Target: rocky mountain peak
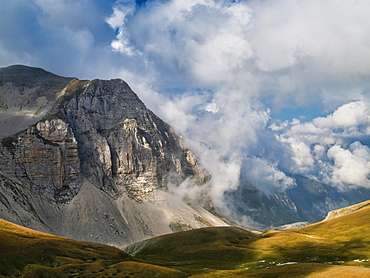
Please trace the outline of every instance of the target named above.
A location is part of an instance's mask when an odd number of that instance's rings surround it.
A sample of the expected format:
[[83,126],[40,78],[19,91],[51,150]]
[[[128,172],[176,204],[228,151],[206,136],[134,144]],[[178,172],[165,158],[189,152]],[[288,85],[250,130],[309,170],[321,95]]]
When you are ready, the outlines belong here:
[[[58,83],[50,84],[51,80],[60,80],[57,76],[48,73],[43,70],[18,66],[14,66],[2,71],[5,80],[2,84],[12,84],[28,101],[30,107],[35,106],[31,101],[39,101],[33,98],[34,90],[50,88],[42,97],[48,96],[48,111],[42,119],[17,136],[17,144],[13,145],[11,152],[18,158],[11,167],[3,165],[2,170],[23,183],[28,183],[42,193],[57,200],[62,200],[73,197],[81,186],[82,177],[86,178],[97,187],[116,197],[124,192],[137,201],[150,198],[148,194],[156,189],[167,189],[167,183],[178,184],[187,178],[192,178],[196,181],[204,181],[195,158],[169,126],[148,109],[124,81],[119,79],[86,81],[72,80],[62,90]],[[15,77],[17,72],[25,80],[33,80],[25,87],[25,83],[17,82]],[[2,149],[4,156],[11,156],[6,147]],[[3,95],[7,94],[6,85],[2,89]],[[8,113],[9,109],[3,108],[2,113]]]
[[81,80],[56,76],[41,69],[18,66],[11,66],[0,70],[0,217],[36,229],[78,239],[114,244],[119,246],[149,237],[178,230],[226,224],[198,205],[190,206],[169,193],[169,186],[176,186],[186,180],[199,184],[206,180],[206,174],[199,168],[196,158],[170,126],[151,112],[123,80]]

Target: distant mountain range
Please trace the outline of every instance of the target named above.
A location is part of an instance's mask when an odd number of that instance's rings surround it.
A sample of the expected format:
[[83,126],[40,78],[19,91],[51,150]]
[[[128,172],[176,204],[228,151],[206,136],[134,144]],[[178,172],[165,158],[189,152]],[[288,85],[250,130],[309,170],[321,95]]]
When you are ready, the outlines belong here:
[[366,188],[356,188],[345,191],[341,191],[337,188],[300,175],[290,175],[297,182],[295,187],[290,188],[284,192],[267,195],[263,192],[248,182],[247,177],[241,176],[241,184],[236,191],[229,193],[228,198],[232,199],[231,207],[234,212],[234,218],[236,222],[246,216],[250,219],[260,224],[262,229],[275,228],[278,226],[296,222],[306,222],[311,223],[323,220],[330,211],[364,201],[370,199],[370,190]]

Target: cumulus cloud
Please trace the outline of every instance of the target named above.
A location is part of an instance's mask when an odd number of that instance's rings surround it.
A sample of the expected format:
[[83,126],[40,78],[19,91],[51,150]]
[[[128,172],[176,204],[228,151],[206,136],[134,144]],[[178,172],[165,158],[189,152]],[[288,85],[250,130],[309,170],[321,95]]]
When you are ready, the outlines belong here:
[[341,106],[328,116],[315,118],[311,122],[301,123],[297,120],[283,123],[279,125],[275,124],[271,127],[277,133],[276,138],[288,147],[292,153],[291,158],[289,172],[312,176],[326,183],[339,188],[341,190],[346,190],[357,187],[370,187],[369,173],[370,150],[368,146],[370,133],[370,103],[365,101],[358,101],[345,104]]
[[334,113],[326,117],[321,117],[314,119],[313,124],[319,128],[342,128],[357,127],[363,125],[368,125],[370,121],[370,113],[368,103],[361,101],[351,102],[344,105],[335,110]]
[[[301,1],[291,0],[269,1],[222,1],[202,0],[188,1],[173,0],[169,1],[149,1],[135,11],[135,15],[127,17],[120,30],[126,34],[124,38],[117,38],[125,43],[129,41],[130,45],[145,55],[146,61],[157,69],[167,82],[182,82],[181,86],[189,85],[189,79],[192,86],[205,86],[213,88],[226,83],[244,88],[244,94],[253,93],[263,93],[273,99],[274,105],[283,107],[295,104],[305,105],[315,100],[314,95],[333,109],[355,97],[359,97],[363,91],[369,72],[369,48],[367,42],[370,36],[365,27],[370,23],[366,11],[370,10],[370,5],[365,1],[347,1],[341,5],[334,1]],[[258,90],[251,90],[256,81],[258,85]],[[334,95],[338,98],[334,101],[330,98]],[[168,81],[166,75],[171,76]]]
[[370,182],[369,178],[370,172],[370,151],[369,147],[362,145],[360,142],[356,141],[349,146],[349,149],[344,149],[337,145],[330,148],[327,153],[329,159],[333,159],[333,165],[328,166],[329,170],[329,175],[324,176],[327,180],[327,182],[332,183],[344,190],[358,186],[370,188]]
[[[132,51],[125,51],[127,47],[140,53],[147,73],[151,73],[158,85],[157,90],[183,87],[182,95],[175,94],[153,109],[173,125],[177,131],[192,139],[187,142],[198,156],[200,163],[214,175],[210,188],[216,200],[222,200],[223,192],[234,189],[238,186],[240,172],[264,192],[281,192],[295,185],[289,174],[306,174],[344,189],[346,182],[341,185],[334,181],[336,161],[329,150],[336,144],[345,150],[360,136],[364,136],[368,118],[366,95],[369,88],[367,80],[369,75],[368,58],[370,49],[366,43],[370,38],[365,26],[370,23],[365,11],[370,10],[370,5],[365,1],[348,1],[342,5],[335,2],[282,0],[278,1],[223,1],[201,0],[186,1],[173,0],[169,1],[150,1],[126,16],[119,27],[121,33],[115,38],[126,47],[119,51],[128,57]],[[297,105],[309,105],[316,103],[324,103],[323,107],[330,111],[339,108],[327,117],[317,118],[310,122],[302,123],[298,120],[282,123],[271,119],[270,108],[275,112],[282,108]],[[364,183],[354,182],[351,186],[363,186]],[[227,173],[228,166],[233,170]],[[223,179],[227,174],[228,180]]]
[[266,159],[255,157],[251,157],[246,159],[244,165],[243,173],[247,178],[250,183],[255,187],[259,189],[268,195],[275,193],[280,193],[284,192],[289,188],[295,185],[294,180],[278,169],[278,162],[272,163]]
[[[80,1],[60,0],[52,1],[0,0],[0,26],[10,26],[0,29],[0,66],[17,63],[39,66],[58,74],[86,78],[123,78],[153,111],[175,127],[177,132],[183,134],[202,165],[210,171],[214,177],[209,185],[209,192],[220,207],[223,202],[223,193],[237,188],[241,171],[264,192],[280,192],[294,186],[294,181],[288,175],[297,173],[311,176],[341,188],[367,185],[366,169],[368,161],[365,147],[369,143],[369,117],[370,35],[368,31],[370,2],[365,0],[329,1],[311,0],[222,1],[210,0],[156,0],[140,1],[126,0],[108,1],[92,0]],[[270,115],[279,115],[280,109],[301,106],[319,105],[330,115],[303,122],[296,119],[284,122],[274,119]],[[349,181],[356,171],[345,161],[351,161],[358,166],[357,180]]]

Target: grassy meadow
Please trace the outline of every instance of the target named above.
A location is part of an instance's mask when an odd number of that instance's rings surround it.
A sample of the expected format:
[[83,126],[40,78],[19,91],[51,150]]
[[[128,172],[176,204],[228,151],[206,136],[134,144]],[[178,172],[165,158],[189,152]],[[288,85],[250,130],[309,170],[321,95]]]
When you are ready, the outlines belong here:
[[350,209],[345,215],[298,229],[279,231],[269,230],[261,234],[254,233],[235,227],[213,227],[170,234],[140,242],[129,246],[123,251],[113,247],[95,243],[77,241],[30,230],[2,220],[0,222],[0,277],[199,277],[366,277],[370,277],[370,206],[364,205],[354,211]]

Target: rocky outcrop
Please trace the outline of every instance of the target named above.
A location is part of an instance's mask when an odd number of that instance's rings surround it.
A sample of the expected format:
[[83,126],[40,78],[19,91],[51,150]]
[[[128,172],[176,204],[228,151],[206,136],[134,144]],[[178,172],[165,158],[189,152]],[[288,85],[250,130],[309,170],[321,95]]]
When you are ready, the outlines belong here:
[[20,135],[12,142],[7,142],[9,146],[2,147],[1,150],[2,159],[0,163],[0,168],[4,175],[22,184],[27,185],[48,197],[59,201],[69,199],[77,194],[82,182],[82,177],[80,169],[80,161],[77,148],[77,143],[71,130],[66,123],[59,119],[41,121],[35,125],[28,128],[24,133]]
[[[4,163],[0,164],[3,173],[21,183],[28,184],[46,196],[59,200],[65,200],[77,194],[82,183],[83,176],[94,185],[115,198],[124,193],[138,202],[150,198],[150,193],[157,189],[166,190],[168,184],[176,185],[188,178],[193,178],[194,182],[203,183],[205,178],[198,166],[195,156],[184,145],[181,138],[175,134],[171,127],[147,109],[137,96],[123,80],[102,80],[84,81],[74,80],[54,97],[54,105],[49,110],[49,115],[19,134],[2,139],[2,152]],[[4,84],[15,86],[9,78]],[[26,88],[30,93],[34,88]],[[17,89],[26,91],[23,87]],[[36,85],[40,87],[40,80]],[[43,95],[50,95],[49,91]],[[50,82],[47,78],[46,83]]]
[[204,181],[204,176],[199,169],[195,158],[188,149],[184,147],[179,137],[173,132],[172,128],[147,109],[137,96],[124,81],[117,79],[108,81],[100,80],[94,80],[81,92],[77,93],[63,104],[62,110],[63,118],[71,127],[78,142],[82,173],[86,178],[112,196],[116,196],[124,192],[139,202],[155,189],[166,189],[169,183],[178,184],[190,177],[200,183]]
[[[178,185],[186,180],[198,184],[205,182],[208,176],[199,167],[195,157],[169,125],[164,122],[148,109],[124,81],[119,79],[83,81],[59,77],[40,69],[17,66],[0,69],[0,98],[3,102],[0,111],[7,119],[0,121],[2,133],[0,148],[0,217],[36,229],[78,239],[95,241],[120,246],[164,233],[169,233],[182,227],[186,229],[226,224],[199,206],[189,205],[169,194],[168,188]],[[10,102],[12,92],[22,96],[22,105],[16,101]],[[23,124],[17,125],[20,116]],[[8,123],[13,125],[8,131]]]
[[353,212],[361,209],[365,207],[370,205],[370,201],[368,200],[357,204],[342,208],[334,210],[329,212],[324,220],[326,221],[327,220],[333,219],[338,217],[346,215]]

